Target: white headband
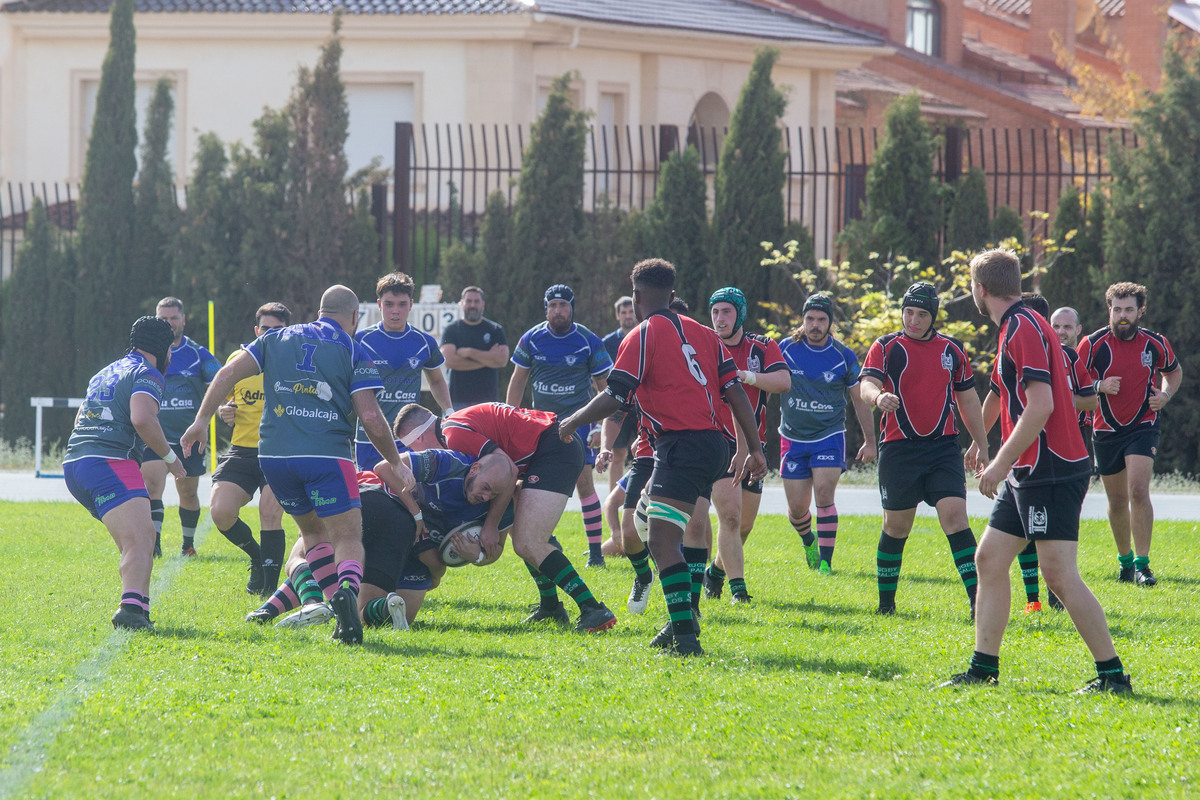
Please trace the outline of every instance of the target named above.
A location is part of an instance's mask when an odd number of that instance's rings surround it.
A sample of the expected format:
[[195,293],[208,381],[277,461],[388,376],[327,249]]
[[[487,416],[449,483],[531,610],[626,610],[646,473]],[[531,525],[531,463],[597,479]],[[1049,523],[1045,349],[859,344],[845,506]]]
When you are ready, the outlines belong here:
[[437,417],[431,414],[428,420],[424,424],[405,435],[400,440],[403,445],[411,448],[412,444],[424,434],[436,421]]

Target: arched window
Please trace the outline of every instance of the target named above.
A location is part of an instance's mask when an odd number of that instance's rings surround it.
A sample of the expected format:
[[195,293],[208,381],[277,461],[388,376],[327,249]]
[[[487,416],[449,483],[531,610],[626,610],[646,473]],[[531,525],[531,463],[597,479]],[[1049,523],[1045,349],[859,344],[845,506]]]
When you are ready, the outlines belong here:
[[937,0],[907,0],[906,35],[906,46],[930,56],[940,57],[942,53],[941,40],[941,9]]

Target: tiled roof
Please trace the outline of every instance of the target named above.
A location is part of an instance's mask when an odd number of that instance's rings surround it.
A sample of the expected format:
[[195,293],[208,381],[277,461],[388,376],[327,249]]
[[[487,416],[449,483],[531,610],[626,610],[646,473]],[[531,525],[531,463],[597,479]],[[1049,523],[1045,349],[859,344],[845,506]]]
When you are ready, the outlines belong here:
[[[739,0],[136,0],[137,13],[300,13],[329,14],[339,7],[349,14],[374,15],[473,15],[542,13],[609,24],[706,32],[784,41],[799,41],[846,46],[881,46],[880,38],[814,18],[775,10]],[[18,0],[0,6],[3,12],[108,13],[113,0]]]
[[874,92],[903,97],[916,91],[920,98],[920,111],[928,115],[966,119],[985,119],[987,115],[955,103],[933,93],[866,68],[857,68],[837,72],[835,84],[839,103],[855,105],[854,94],[865,92]]
[[[1032,0],[976,0],[977,4],[994,11],[1015,16],[1029,16]],[[1107,17],[1123,16],[1126,0],[1096,0],[1100,10]],[[1148,0],[1135,0],[1140,3]]]

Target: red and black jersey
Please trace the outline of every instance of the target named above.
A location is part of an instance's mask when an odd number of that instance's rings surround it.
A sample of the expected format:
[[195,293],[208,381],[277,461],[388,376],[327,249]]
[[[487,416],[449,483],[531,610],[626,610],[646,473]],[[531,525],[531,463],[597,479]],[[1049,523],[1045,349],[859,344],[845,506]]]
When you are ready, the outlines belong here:
[[958,434],[954,413],[956,403],[954,392],[973,390],[975,383],[973,371],[962,343],[958,340],[937,332],[926,340],[916,340],[897,331],[879,338],[872,344],[859,377],[870,377],[879,381],[884,391],[896,394],[902,403],[897,411],[883,414],[880,441],[915,440],[929,440]]
[[1031,382],[1048,383],[1052,388],[1053,410],[1038,438],[1017,460],[1013,467],[1010,480],[1019,487],[1057,482],[1090,474],[1090,463],[1073,407],[1073,392],[1061,345],[1049,322],[1018,301],[1004,314],[1000,325],[999,342],[993,377],[1001,402],[1001,429],[1003,438],[1009,438],[1027,403],[1026,386]]
[[736,366],[715,331],[687,317],[682,317],[667,310],[661,310],[653,313],[622,340],[614,367],[608,378],[607,392],[626,405],[636,396],[645,423],[656,437],[667,431],[724,431],[720,421],[721,395],[725,389],[737,382]]
[[[1081,397],[1090,397],[1096,394],[1093,382],[1085,366],[1076,349],[1069,346],[1063,345],[1063,352],[1067,362],[1068,375],[1071,379],[1074,395]],[[1078,423],[1081,428],[1089,424],[1089,411],[1079,411],[1077,417]]]
[[[762,335],[744,332],[741,341],[735,346],[726,346],[738,370],[761,374],[790,370],[784,359],[778,343]],[[743,386],[755,415],[760,441],[766,441],[766,409],[768,394],[753,386],[745,384]]]
[[543,434],[558,424],[557,415],[551,412],[513,407],[504,403],[495,402],[471,406],[453,413],[443,421],[442,430],[448,448],[479,458],[491,451],[495,447],[504,451],[516,464],[520,474],[524,474]]
[[1093,428],[1098,435],[1127,433],[1140,426],[1157,427],[1160,423],[1159,414],[1150,409],[1149,402],[1153,389],[1159,387],[1161,373],[1171,372],[1178,368],[1178,362],[1171,346],[1165,336],[1139,327],[1132,341],[1123,341],[1108,328],[1098,330],[1084,339],[1079,345],[1079,358],[1084,364],[1092,380],[1102,380],[1108,377],[1121,377],[1120,391],[1116,395],[1100,394],[1100,406],[1093,415]]

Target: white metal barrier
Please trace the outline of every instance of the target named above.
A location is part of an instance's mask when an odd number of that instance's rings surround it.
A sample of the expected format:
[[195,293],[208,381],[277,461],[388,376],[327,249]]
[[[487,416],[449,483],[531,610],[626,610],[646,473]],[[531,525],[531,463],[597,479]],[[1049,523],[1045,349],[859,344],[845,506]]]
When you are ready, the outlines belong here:
[[35,477],[43,478],[62,478],[63,474],[42,474],[41,469],[42,460],[43,408],[79,408],[85,400],[80,398],[30,397],[30,405],[35,408]]

